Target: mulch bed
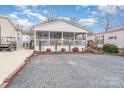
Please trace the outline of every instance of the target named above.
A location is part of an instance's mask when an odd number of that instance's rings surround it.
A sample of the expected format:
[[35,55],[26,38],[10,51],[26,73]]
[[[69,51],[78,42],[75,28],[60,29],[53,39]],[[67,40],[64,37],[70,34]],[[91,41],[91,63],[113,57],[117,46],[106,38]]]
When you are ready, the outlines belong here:
[[58,52],[60,51],[52,52],[40,51],[34,51],[33,55],[35,56],[40,55],[47,55],[60,54],[82,54],[91,53],[89,52],[83,52],[85,51],[81,52]]

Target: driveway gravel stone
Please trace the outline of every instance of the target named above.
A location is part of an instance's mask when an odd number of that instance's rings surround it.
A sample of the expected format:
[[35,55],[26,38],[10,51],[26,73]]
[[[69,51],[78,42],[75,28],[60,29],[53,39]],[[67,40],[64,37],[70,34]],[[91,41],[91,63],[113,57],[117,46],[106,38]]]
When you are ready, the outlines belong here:
[[63,54],[59,55],[40,55],[32,58],[30,62],[26,67],[25,71],[17,76],[12,82],[10,86],[10,87],[19,88],[43,88],[87,88],[110,88],[108,87],[117,88],[124,87],[124,57],[115,56],[109,55],[103,55],[85,54]]

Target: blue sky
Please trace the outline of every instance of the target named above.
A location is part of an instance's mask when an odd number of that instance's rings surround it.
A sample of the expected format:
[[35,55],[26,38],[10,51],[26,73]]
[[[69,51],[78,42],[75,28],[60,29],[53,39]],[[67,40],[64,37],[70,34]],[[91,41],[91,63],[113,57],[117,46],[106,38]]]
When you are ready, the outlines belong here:
[[28,5],[24,6],[18,5],[1,5],[0,8],[0,15],[3,15],[10,16],[15,22],[16,23],[23,26],[25,30],[31,27],[32,25],[40,23],[47,20],[45,16],[51,11],[56,14],[57,14],[59,18],[64,18],[68,20],[70,20],[72,18],[76,18],[78,23],[84,26],[89,28],[93,31],[96,32],[100,32],[104,30],[103,28],[103,24],[100,24],[104,22],[104,13],[106,13],[110,15],[111,19],[113,18],[115,20],[111,23],[115,24],[113,26],[113,28],[116,28],[122,26],[124,23],[124,6],[89,6],[69,5],[35,5]]

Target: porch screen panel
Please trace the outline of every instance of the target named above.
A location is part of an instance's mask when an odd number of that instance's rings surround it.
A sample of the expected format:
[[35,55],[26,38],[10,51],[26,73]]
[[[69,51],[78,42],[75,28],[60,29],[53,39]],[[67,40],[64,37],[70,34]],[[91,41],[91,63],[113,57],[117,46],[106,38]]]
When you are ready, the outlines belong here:
[[41,47],[43,45],[44,46],[48,46],[49,44],[49,40],[41,40]]
[[48,46],[49,45],[49,41],[48,40],[44,40],[40,39],[42,40],[38,39],[36,41],[36,46],[39,46],[39,42],[41,42],[41,46]]
[[68,32],[63,32],[63,38],[67,40],[74,40],[74,33]]
[[61,39],[62,35],[62,33],[60,32],[50,32],[50,39]]
[[36,38],[39,39],[48,39],[49,37],[49,33],[47,32],[37,32],[36,35],[37,33],[36,37],[37,36]]
[[83,45],[83,44],[82,40],[76,40],[75,43],[75,45]]
[[74,41],[72,40],[64,40],[63,43],[63,45],[74,45]]
[[75,40],[85,40],[86,38],[86,34],[84,33],[76,33],[75,36]]
[[62,40],[60,39],[51,39],[50,41],[50,45],[62,45]]

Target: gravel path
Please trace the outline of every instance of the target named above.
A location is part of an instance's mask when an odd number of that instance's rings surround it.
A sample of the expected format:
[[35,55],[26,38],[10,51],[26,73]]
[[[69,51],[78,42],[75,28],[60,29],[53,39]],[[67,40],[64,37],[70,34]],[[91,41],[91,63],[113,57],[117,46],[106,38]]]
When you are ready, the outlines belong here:
[[30,64],[28,64],[24,72],[16,77],[10,86],[11,87],[18,87],[24,88],[28,87],[29,88],[31,87],[36,88],[34,87],[40,88],[38,87],[47,88],[81,88],[86,87],[84,88],[95,87],[105,87],[103,88],[111,87],[115,87],[113,88],[120,87],[124,87],[124,57],[115,56],[107,55],[102,55],[84,54],[66,54],[62,55],[42,55],[35,57],[33,57]]

